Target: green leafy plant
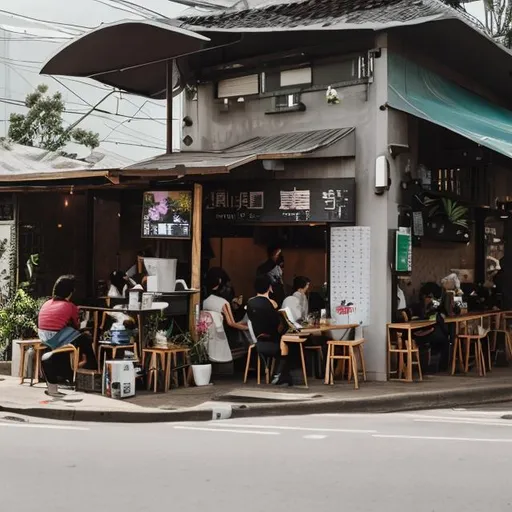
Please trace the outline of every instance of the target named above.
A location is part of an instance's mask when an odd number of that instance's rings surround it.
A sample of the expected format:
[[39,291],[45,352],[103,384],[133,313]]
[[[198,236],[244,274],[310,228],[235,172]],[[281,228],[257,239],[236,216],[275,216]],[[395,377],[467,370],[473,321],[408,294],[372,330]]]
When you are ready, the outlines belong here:
[[13,340],[34,338],[37,334],[37,319],[40,308],[44,299],[35,299],[22,289],[18,289],[14,295],[0,310],[0,354],[3,356],[8,350],[11,345]]
[[449,220],[452,224],[460,226],[468,229],[468,222],[466,217],[469,209],[450,199],[443,198],[442,201],[445,212]]
[[457,225],[464,228],[468,229],[468,219],[467,221],[468,208],[453,200],[448,198],[444,198],[440,199],[436,198],[425,197],[423,201],[424,205],[429,207],[428,217],[432,218],[438,215],[444,215],[453,225]]
[[29,111],[25,114],[12,113],[10,117],[10,123],[8,133],[9,139],[17,143],[40,148],[50,151],[57,151],[64,147],[71,140],[90,148],[94,149],[99,146],[99,134],[89,131],[77,128],[72,129],[63,127],[63,114],[65,110],[65,105],[62,96],[59,92],[52,95],[48,94],[48,86],[44,84],[39,84],[35,91],[26,96],[25,105]]

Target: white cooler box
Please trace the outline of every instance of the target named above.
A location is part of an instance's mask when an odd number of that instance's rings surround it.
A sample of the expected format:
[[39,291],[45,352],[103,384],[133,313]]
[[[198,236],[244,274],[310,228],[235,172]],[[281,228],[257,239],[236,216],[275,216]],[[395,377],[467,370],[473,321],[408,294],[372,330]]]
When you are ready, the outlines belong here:
[[112,361],[105,361],[104,365],[102,383],[102,394],[110,398],[119,399],[135,396],[135,369],[132,361],[118,360]]

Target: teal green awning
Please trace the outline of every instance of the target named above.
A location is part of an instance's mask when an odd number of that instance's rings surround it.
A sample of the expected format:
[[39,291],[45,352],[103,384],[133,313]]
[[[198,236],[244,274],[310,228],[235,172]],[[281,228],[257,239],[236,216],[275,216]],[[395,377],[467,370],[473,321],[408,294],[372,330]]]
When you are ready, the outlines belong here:
[[436,124],[461,135],[479,144],[512,158],[512,112],[493,104],[489,101],[422,67],[396,54],[390,54],[388,70],[388,102],[389,106]]

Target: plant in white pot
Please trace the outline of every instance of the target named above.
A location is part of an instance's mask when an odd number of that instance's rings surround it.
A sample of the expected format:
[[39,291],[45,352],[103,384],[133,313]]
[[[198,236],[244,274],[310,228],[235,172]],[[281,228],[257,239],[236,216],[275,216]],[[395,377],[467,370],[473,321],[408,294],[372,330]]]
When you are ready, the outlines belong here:
[[209,330],[211,323],[206,317],[201,316],[196,326],[196,338],[190,337],[189,345],[192,370],[196,386],[205,386],[210,384],[212,369],[208,353],[208,346]]

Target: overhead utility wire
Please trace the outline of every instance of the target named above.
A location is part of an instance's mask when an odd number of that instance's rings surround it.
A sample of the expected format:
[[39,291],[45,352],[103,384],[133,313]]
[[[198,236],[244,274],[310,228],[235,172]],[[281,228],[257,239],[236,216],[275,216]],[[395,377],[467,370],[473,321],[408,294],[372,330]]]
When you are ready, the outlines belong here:
[[[56,25],[68,28],[75,31],[82,32],[85,30],[90,30],[94,28],[89,26],[73,24],[69,23],[59,22],[52,20],[47,20],[19,14],[11,11],[0,9],[0,13],[26,20],[40,23],[53,26]],[[53,29],[58,31],[65,32],[61,29]]]

